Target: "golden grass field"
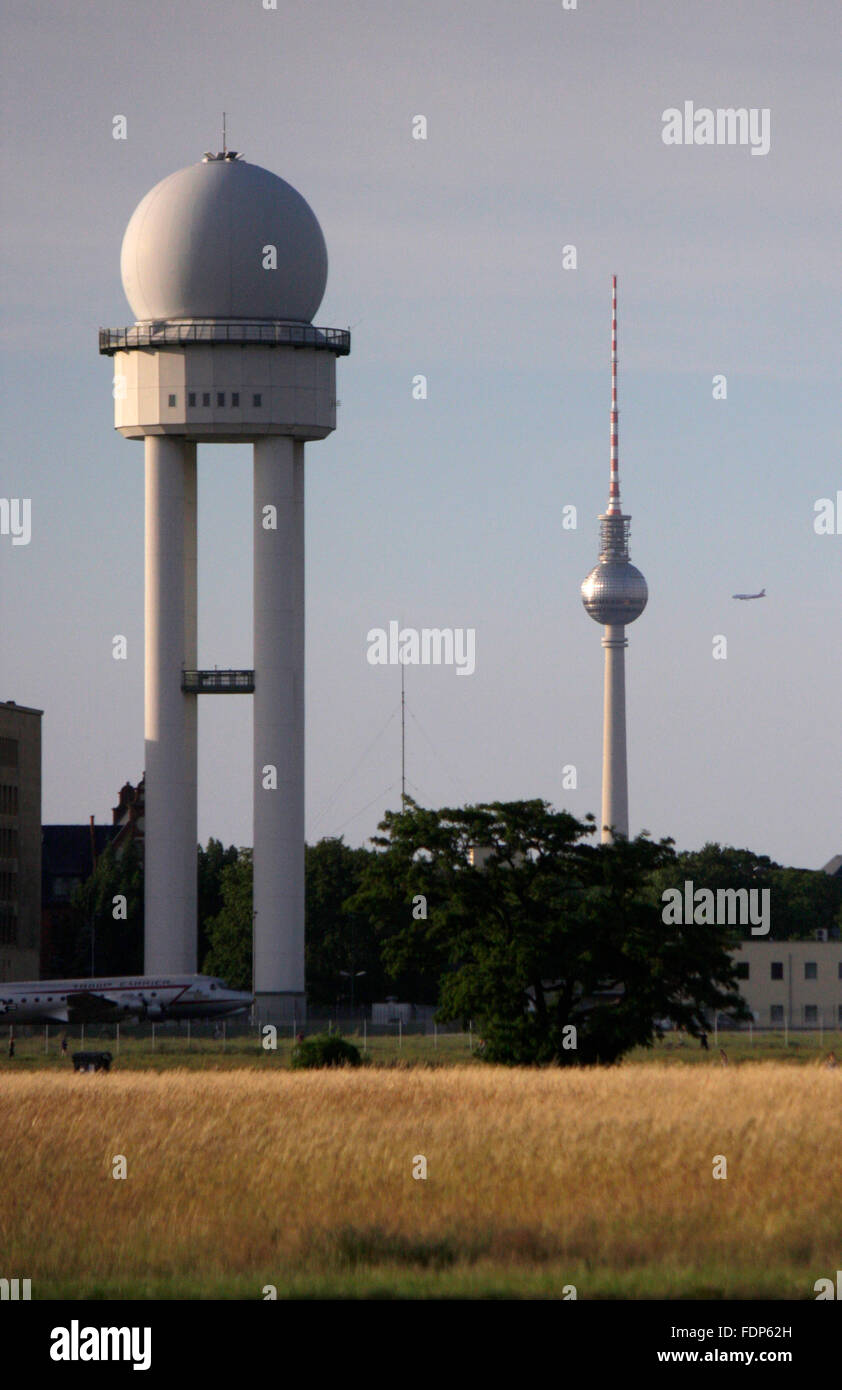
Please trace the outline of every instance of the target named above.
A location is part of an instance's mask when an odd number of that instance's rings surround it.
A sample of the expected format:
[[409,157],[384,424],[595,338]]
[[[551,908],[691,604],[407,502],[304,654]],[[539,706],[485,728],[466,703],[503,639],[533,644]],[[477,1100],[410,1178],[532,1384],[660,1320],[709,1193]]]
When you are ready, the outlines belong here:
[[[434,1296],[561,1297],[567,1284],[584,1298],[814,1298],[813,1283],[839,1268],[842,1247],[842,1069],[770,1063],[723,1068],[628,1064],[611,1069],[526,1071],[487,1067],[293,1073],[142,1071],[106,1074],[4,1073],[0,1082],[3,1181],[0,1185],[0,1275],[32,1278],[32,1297],[262,1297],[263,1285],[275,1284],[279,1296]],[[112,1178],[112,1158],[125,1154],[129,1176]],[[727,1158],[727,1180],[712,1178],[714,1155]],[[416,1154],[427,1157],[427,1180],[411,1176]]]

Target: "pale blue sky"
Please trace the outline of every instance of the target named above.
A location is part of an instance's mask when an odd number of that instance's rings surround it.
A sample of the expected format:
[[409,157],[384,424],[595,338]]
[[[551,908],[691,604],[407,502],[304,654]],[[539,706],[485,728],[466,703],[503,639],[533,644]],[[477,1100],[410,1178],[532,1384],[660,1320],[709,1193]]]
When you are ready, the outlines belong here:
[[[108,820],[120,784],[143,771],[143,449],[114,434],[109,361],[97,355],[97,328],[132,322],[118,279],[121,235],[135,205],[156,181],[220,145],[221,110],[229,112],[229,144],[296,185],[321,219],[331,266],[318,324],[354,328],[352,357],[339,360],[339,428],[327,442],[307,446],[307,833],[364,841],[399,791],[399,670],[366,663],[366,631],[398,617],[405,625],[476,628],[476,674],[411,667],[407,673],[409,788],[427,805],[538,796],[582,814],[600,808],[602,691],[600,631],[582,609],[578,586],[597,558],[597,515],[607,499],[610,273],[620,280],[620,460],[624,507],[632,516],[632,557],[650,583],[650,606],[628,633],[630,829],[673,835],[682,848],[717,839],[812,867],[841,851],[842,536],[816,536],[813,504],[842,487],[839,453],[839,25],[835,3],[580,1],[576,11],[528,0],[284,4],[103,0],[35,6],[11,0],[4,29],[2,497],[32,497],[33,537],[26,548],[0,536],[0,697],[44,708],[44,821]],[[200,662],[251,664],[250,451],[244,446],[200,449]],[[250,701],[205,699],[200,706],[200,837],[251,843]],[[770,108],[772,151],[663,145],[661,112],[684,104]],[[737,605],[730,593],[764,586],[766,601]],[[421,112],[430,123],[427,142],[411,140],[411,118]],[[129,661],[111,660],[113,634],[128,635]],[[413,374],[428,375],[428,401],[412,401]],[[728,401],[712,399],[713,374],[727,374]],[[577,765],[578,790],[562,792],[562,767]],[[564,504],[579,507],[578,530],[561,529]],[[577,246],[579,269],[562,270],[561,247]],[[714,635],[728,636],[728,661],[712,660]],[[128,140],[111,139],[113,115],[127,116]]]

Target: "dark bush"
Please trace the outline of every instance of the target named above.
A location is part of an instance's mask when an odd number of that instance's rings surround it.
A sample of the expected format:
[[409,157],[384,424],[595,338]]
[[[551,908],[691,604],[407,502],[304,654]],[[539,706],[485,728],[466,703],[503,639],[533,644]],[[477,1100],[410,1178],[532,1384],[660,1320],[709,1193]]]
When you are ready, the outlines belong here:
[[297,1069],[306,1069],[345,1066],[360,1066],[361,1056],[358,1048],[337,1035],[320,1034],[299,1043],[292,1049],[291,1066]]

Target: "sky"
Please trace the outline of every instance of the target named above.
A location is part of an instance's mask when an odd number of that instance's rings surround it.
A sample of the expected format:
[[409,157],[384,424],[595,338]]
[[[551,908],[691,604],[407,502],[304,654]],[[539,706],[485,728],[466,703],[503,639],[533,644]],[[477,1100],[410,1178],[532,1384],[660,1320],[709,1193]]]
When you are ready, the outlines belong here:
[[[624,510],[632,515],[631,555],[651,594],[626,650],[630,825],[690,850],[712,840],[753,849],[782,863],[818,868],[842,849],[842,640],[842,468],[839,461],[839,32],[837,4],[785,5],[776,0],[577,0],[484,0],[248,2],[101,0],[41,6],[10,0],[3,25],[1,499],[31,499],[30,543],[0,534],[0,698],[43,709],[43,822],[109,822],[120,786],[143,773],[143,450],[114,432],[110,359],[98,356],[97,329],[132,323],[118,273],[122,234],[135,206],[157,181],[220,147],[223,109],[231,147],[295,185],[316,212],[328,244],[329,282],[316,324],[352,330],[352,355],[338,360],[338,427],[326,441],[307,445],[307,836],[364,844],[400,797],[400,667],[368,663],[368,630],[389,625],[474,629],[477,669],[406,668],[406,789],[425,806],[540,797],[579,816],[599,812],[602,744],[602,633],[581,606],[579,584],[597,560],[598,518],[607,501],[611,273],[619,276],[620,472]],[[251,457],[248,445],[199,447],[199,665],[251,665]],[[251,842],[251,700],[200,701],[199,835],[245,846]],[[769,111],[769,152],[742,145],[664,144],[664,111],[684,104]],[[819,499],[834,501],[834,533],[816,533]],[[767,599],[740,604],[731,593],[764,588]],[[127,636],[128,660],[112,659],[114,635]],[[127,139],[113,139],[114,116],[125,116]],[[417,375],[427,377],[427,399],[412,398]],[[576,246],[576,268],[564,268],[564,246]]]

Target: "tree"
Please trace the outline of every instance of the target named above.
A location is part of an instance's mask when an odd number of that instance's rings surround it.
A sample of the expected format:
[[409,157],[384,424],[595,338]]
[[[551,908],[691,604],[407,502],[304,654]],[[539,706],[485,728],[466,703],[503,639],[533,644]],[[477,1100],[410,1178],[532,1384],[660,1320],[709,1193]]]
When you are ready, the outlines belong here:
[[831,932],[842,926],[842,879],[835,878],[821,870],[776,867],[771,874],[771,935],[775,940],[812,938],[817,930],[822,929]]
[[[719,890],[771,890],[775,865],[767,856],[759,856],[747,849],[740,849],[709,842],[700,850],[683,852],[674,857],[672,862],[656,870],[653,875],[653,885],[659,897],[665,889],[683,889],[685,882],[692,882],[694,891],[706,888],[715,894]],[[751,933],[751,925],[747,922],[736,927],[736,939],[756,940]]]
[[252,989],[252,849],[240,848],[234,861],[225,864],[220,873],[221,908],[216,915],[205,923],[209,947],[202,969],[206,974],[220,976],[234,989]]
[[[408,800],[402,812],[386,814],[377,862],[369,867],[360,896],[392,929],[383,953],[389,970],[420,969],[440,976],[439,1017],[472,1018],[485,1040],[484,1056],[498,1062],[613,1062],[634,1045],[649,1045],[669,1019],[695,1035],[707,1030],[707,1014],[714,1009],[747,1017],[728,950],[734,943],[726,928],[665,925],[652,879],[655,872],[676,860],[671,841],[652,842],[645,836],[595,848],[586,842],[595,829],[592,816],[583,822],[538,800],[428,811]],[[412,917],[409,904],[421,893],[429,904],[426,921]],[[481,864],[471,862],[474,849],[482,849]]]
[[220,840],[210,837],[206,849],[198,845],[198,939],[197,960],[204,960],[210,948],[208,933],[208,921],[219,914],[223,905],[221,881],[222,872],[226,866],[238,862],[238,849],[232,845],[225,849]]
[[308,997],[315,1003],[334,1004],[340,994],[351,996],[349,973],[365,972],[354,983],[354,998],[361,1004],[382,995],[384,979],[378,941],[365,912],[354,909],[351,901],[359,885],[366,865],[372,854],[370,850],[350,848],[339,838],[323,838],[315,845],[306,847],[305,859],[306,931],[306,973]]
[[[771,940],[804,939],[812,938],[817,929],[831,930],[839,924],[842,907],[842,882],[821,871],[784,867],[747,849],[741,849],[708,842],[701,850],[684,852],[677,856],[674,864],[656,875],[658,889],[681,887],[685,881],[692,881],[695,890],[744,889],[769,890]],[[755,940],[750,923],[742,923],[739,929],[740,939]]]
[[[354,894],[371,851],[347,847],[340,839],[326,839],[305,848],[306,944],[307,995],[313,1003],[335,1003],[338,993],[349,990],[341,971],[366,971],[354,988],[356,997],[365,1002],[381,986],[382,972],[378,945],[367,916],[347,909],[347,901]],[[203,968],[208,973],[220,975],[236,988],[252,988],[253,884],[252,850],[242,849],[220,870],[220,910],[206,921],[208,948]]]
[[142,861],[136,842],[131,839],[119,856],[111,844],[98,857],[93,874],[74,890],[71,899],[71,925],[73,944],[70,974],[79,977],[140,974],[143,967],[144,882]]
[[[418,1002],[434,1003],[438,997],[440,979],[448,960],[440,911],[435,920],[429,920],[430,883],[428,874],[413,864],[413,845],[398,838],[373,837],[372,843],[382,852],[369,852],[355,894],[346,905],[347,910],[366,921],[368,938],[379,962],[380,994],[393,994]],[[425,942],[425,950],[388,950],[389,944],[397,942],[409,922],[418,923],[418,937]],[[380,828],[393,828],[396,813],[388,812]],[[418,815],[435,816],[434,812],[422,812],[408,796],[405,803],[415,808]]]

